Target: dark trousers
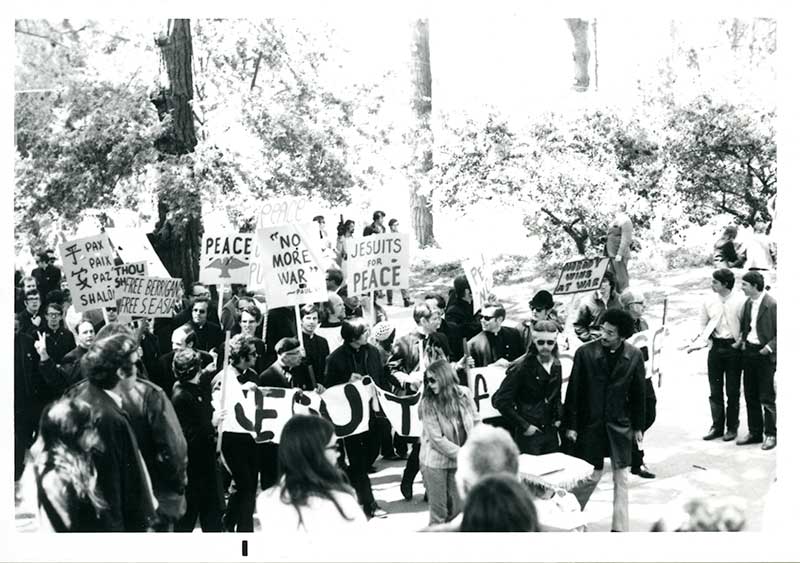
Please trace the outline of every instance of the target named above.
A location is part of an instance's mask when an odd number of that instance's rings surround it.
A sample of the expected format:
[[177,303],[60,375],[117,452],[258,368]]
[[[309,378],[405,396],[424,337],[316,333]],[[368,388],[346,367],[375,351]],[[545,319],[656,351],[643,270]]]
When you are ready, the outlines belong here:
[[[651,378],[646,378],[645,401],[645,426],[643,432],[649,429],[655,421],[656,415],[656,407],[657,401]],[[635,438],[632,443],[631,469],[639,469],[644,462],[644,451],[639,448]]]
[[266,490],[275,485],[278,481],[278,444],[270,442],[257,444],[256,445],[259,460],[260,480],[261,489]]
[[408,458],[402,475],[401,482],[411,485],[416,477],[420,469],[419,455],[420,453],[420,438],[411,438],[413,441],[411,452]]
[[392,439],[392,432],[390,420],[384,416],[378,416],[373,414],[370,419],[369,424],[369,466],[373,465],[377,459],[379,453],[384,456],[390,456],[394,451]]
[[774,379],[775,365],[768,356],[759,354],[760,346],[753,346],[747,343],[743,355],[744,383],[744,391],[749,431],[752,436],[757,437],[764,435],[776,436],[776,412]]
[[345,450],[348,460],[348,475],[351,484],[356,491],[358,500],[365,512],[371,511],[375,503],[368,471],[370,466],[369,457],[370,448],[369,443],[369,432],[364,432],[359,434],[348,436],[343,439]]
[[186,512],[175,524],[174,531],[179,532],[192,532],[199,516],[202,532],[222,532],[222,509],[223,503],[221,487],[221,480],[218,472],[215,449],[212,443],[208,448],[190,450],[187,471],[188,481],[186,491]]
[[15,410],[14,417],[14,434],[15,438],[14,449],[14,480],[18,482],[24,472],[26,452],[34,442],[37,429],[38,429],[38,422],[28,412]]
[[256,444],[251,435],[242,433],[223,432],[222,441],[222,453],[232,475],[233,487],[224,516],[224,526],[226,531],[253,532],[253,516],[257,491],[259,463]]
[[526,437],[521,430],[517,430],[516,435],[516,441],[522,454],[541,455],[559,451],[559,443],[558,432],[555,427],[550,427]]
[[[709,400],[712,418],[712,423],[715,429],[721,432],[725,430],[727,421],[727,430],[736,432],[739,426],[740,394],[742,375],[742,356],[740,351],[731,347],[733,340],[727,340],[713,339],[708,355],[707,365],[710,391]],[[723,386],[727,400],[727,408],[726,410],[723,394]]]

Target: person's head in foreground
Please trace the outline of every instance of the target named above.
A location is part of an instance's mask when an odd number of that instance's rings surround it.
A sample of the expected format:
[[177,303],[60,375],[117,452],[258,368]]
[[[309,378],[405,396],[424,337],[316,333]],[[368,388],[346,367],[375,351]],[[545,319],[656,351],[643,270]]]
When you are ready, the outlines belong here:
[[344,520],[351,520],[333,494],[334,490],[354,496],[354,491],[347,483],[343,474],[337,466],[338,451],[337,446],[337,439],[332,422],[319,416],[303,415],[294,415],[286,424],[281,433],[278,455],[278,469],[281,482],[280,498],[282,502],[293,505],[298,513],[299,526],[304,525],[301,507],[307,506],[311,497],[321,497],[332,502]]
[[539,530],[536,510],[530,494],[524,485],[511,474],[497,474],[484,477],[470,490],[465,503],[460,531],[465,532],[534,532]]
[[475,427],[458,453],[455,479],[458,492],[462,499],[466,498],[471,488],[484,477],[492,474],[505,473],[518,477],[520,450],[507,430],[486,424],[480,424]]
[[745,527],[746,521],[744,510],[734,502],[726,501],[712,501],[704,499],[693,499],[673,504],[667,508],[666,512],[651,528],[651,532],[735,532],[742,531]]

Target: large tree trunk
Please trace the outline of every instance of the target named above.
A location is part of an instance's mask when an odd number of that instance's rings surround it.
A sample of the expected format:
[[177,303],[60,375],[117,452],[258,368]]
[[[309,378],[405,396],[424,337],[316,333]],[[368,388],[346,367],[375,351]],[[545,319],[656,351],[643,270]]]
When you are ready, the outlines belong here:
[[590,57],[590,50],[588,44],[588,20],[573,18],[568,18],[566,21],[572,35],[574,43],[574,50],[573,55],[575,78],[573,89],[579,92],[584,92],[589,88],[590,82],[590,77],[588,69],[588,65]]
[[427,18],[414,21],[412,33],[412,61],[411,65],[413,90],[412,104],[417,121],[414,137],[414,168],[415,174],[411,181],[410,194],[411,220],[417,242],[420,247],[436,245],[433,234],[433,219],[429,199],[421,191],[421,184],[433,166],[432,143],[433,138],[430,125],[432,109],[432,79],[430,59],[429,24]]
[[[192,40],[189,20],[179,19],[173,21],[168,35],[160,37],[156,40],[169,82],[168,87],[161,87],[150,99],[157,108],[160,120],[171,118],[170,125],[156,141],[156,148],[165,155],[163,161],[173,160],[172,167],[192,166],[192,164],[180,161],[174,157],[193,152],[197,143],[191,102],[193,94],[192,59]],[[187,285],[199,278],[200,238],[203,232],[200,194],[177,179],[185,175],[162,172],[162,185],[159,191],[158,209],[159,219],[154,232],[149,235],[152,245],[171,276],[182,278]],[[189,169],[188,178],[192,175]]]

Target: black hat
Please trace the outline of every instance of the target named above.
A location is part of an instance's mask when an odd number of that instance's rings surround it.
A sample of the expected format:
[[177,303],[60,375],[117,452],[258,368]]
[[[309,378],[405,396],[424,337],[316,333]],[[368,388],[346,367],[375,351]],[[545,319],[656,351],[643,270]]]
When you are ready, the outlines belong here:
[[551,309],[554,305],[552,294],[548,291],[544,290],[539,290],[533,297],[529,302],[530,309],[539,308]]

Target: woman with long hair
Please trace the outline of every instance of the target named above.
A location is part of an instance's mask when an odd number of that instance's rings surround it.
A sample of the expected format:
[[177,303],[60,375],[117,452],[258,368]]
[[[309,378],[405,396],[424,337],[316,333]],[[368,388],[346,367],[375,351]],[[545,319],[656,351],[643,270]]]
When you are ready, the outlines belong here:
[[42,529],[58,532],[90,532],[111,531],[110,522],[107,516],[107,504],[99,493],[97,485],[97,473],[91,454],[92,449],[103,449],[97,430],[94,426],[91,407],[81,399],[62,398],[49,405],[41,415],[39,437],[33,451],[38,500],[42,515]]
[[419,405],[419,413],[423,426],[419,459],[424,483],[428,494],[431,525],[446,522],[460,512],[461,502],[456,489],[455,478],[458,451],[465,442],[473,427],[481,421],[468,389],[458,385],[456,373],[451,364],[445,359],[440,359],[429,365],[426,370],[423,381],[425,385]]
[[366,518],[358,502],[354,489],[349,486],[345,475],[337,466],[338,448],[333,424],[326,419],[317,416],[295,415],[286,424],[281,433],[278,451],[279,483],[258,495],[257,510],[262,529],[271,534],[282,531],[329,532],[345,526],[366,524]]

